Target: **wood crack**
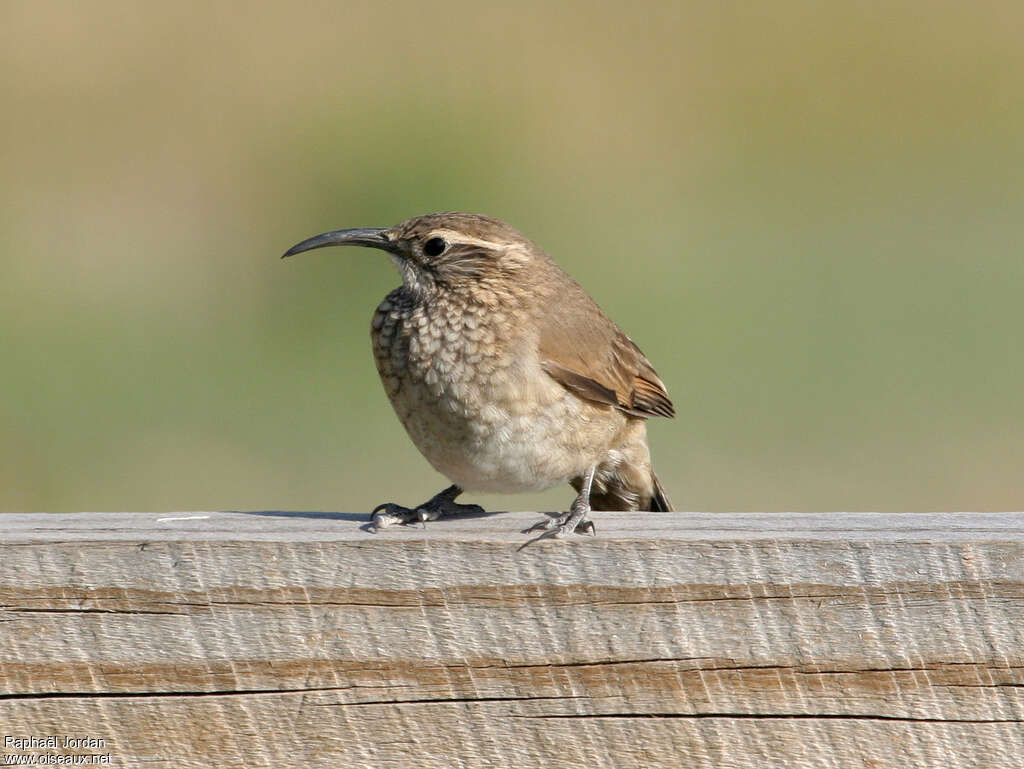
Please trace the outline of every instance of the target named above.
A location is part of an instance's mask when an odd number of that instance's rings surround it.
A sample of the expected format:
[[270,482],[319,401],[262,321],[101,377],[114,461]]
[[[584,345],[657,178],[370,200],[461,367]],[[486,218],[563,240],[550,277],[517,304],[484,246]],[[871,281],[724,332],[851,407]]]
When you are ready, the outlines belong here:
[[892,716],[877,714],[850,714],[828,713],[821,714],[803,713],[761,713],[739,712],[698,712],[693,713],[621,713],[577,714],[552,714],[524,715],[510,714],[511,718],[538,719],[715,719],[758,720],[827,720],[926,723],[1001,724],[1023,724],[1024,719],[1019,718],[997,719],[985,719],[897,716]]
[[18,606],[0,606],[0,611],[16,614],[105,614],[128,615],[154,615],[187,616],[187,612],[183,612],[137,609],[97,608],[53,608],[47,607],[37,608]]
[[0,694],[0,700],[50,700],[73,699],[150,699],[155,698],[248,696],[300,694],[322,692],[345,691],[356,687],[346,686],[329,687],[286,688],[278,689],[248,689],[197,691],[166,691],[160,692],[148,691],[102,692],[79,691],[75,692],[45,692]]

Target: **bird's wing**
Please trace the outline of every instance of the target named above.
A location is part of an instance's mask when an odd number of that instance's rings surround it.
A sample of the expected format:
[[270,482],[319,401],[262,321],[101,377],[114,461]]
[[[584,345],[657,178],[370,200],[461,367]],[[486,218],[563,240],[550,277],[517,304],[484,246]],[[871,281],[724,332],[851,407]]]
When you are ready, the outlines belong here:
[[674,417],[674,408],[664,384],[640,349],[611,321],[574,281],[569,292],[575,295],[564,297],[565,301],[554,302],[541,314],[539,348],[542,366],[549,375],[575,394],[588,400],[613,405],[628,414],[639,417]]

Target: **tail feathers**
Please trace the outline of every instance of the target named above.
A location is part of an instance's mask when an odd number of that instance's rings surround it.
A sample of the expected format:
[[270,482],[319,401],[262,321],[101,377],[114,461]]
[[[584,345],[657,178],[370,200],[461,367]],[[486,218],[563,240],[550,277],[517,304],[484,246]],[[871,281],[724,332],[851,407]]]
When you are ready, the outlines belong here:
[[[651,473],[653,489],[649,500],[645,501],[646,494],[638,489],[642,484],[639,478],[634,478],[631,483],[616,472],[605,474],[599,472],[594,479],[589,500],[593,511],[624,511],[639,510],[657,512],[673,512],[674,508],[664,488],[655,474]],[[570,484],[579,492],[582,487],[582,477],[571,479]]]
[[650,511],[657,512],[673,512],[674,509],[665,489],[656,475],[652,472],[652,479],[654,487],[654,493],[651,500]]

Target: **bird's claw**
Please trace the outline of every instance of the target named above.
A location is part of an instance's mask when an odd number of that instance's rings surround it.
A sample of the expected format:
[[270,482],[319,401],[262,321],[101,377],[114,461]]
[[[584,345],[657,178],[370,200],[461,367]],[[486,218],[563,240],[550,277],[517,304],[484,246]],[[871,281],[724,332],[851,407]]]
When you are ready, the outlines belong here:
[[555,515],[537,523],[523,530],[522,533],[528,533],[541,532],[538,536],[528,541],[523,547],[541,539],[549,538],[562,539],[574,533],[593,536],[597,533],[594,524],[587,516],[590,511],[589,507],[578,507],[574,505],[570,511],[559,515]]
[[395,524],[406,525],[418,523],[425,526],[426,521],[433,521],[445,516],[461,514],[481,514],[485,512],[481,506],[474,504],[461,504],[454,502],[454,496],[448,490],[415,508],[408,508],[392,502],[379,504],[371,513],[371,519],[368,529],[374,533]]
[[376,533],[383,529],[396,524],[408,524],[422,520],[417,514],[419,510],[410,509],[393,503],[384,503],[377,506],[371,513],[370,530]]

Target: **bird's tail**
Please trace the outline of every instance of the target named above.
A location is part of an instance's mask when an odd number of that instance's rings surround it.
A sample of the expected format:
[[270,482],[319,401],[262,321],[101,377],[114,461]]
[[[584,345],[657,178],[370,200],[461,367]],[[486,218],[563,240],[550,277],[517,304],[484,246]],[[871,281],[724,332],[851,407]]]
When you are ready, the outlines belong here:
[[[674,509],[663,486],[655,474],[651,471],[650,478],[653,489],[642,489],[644,485],[638,472],[629,477],[613,471],[607,474],[597,473],[594,478],[589,499],[591,509],[595,511],[632,511],[673,512]],[[569,482],[579,493],[582,487],[583,478],[578,476]]]
[[673,512],[674,509],[665,489],[654,472],[651,472],[654,490],[649,510],[655,512]]

